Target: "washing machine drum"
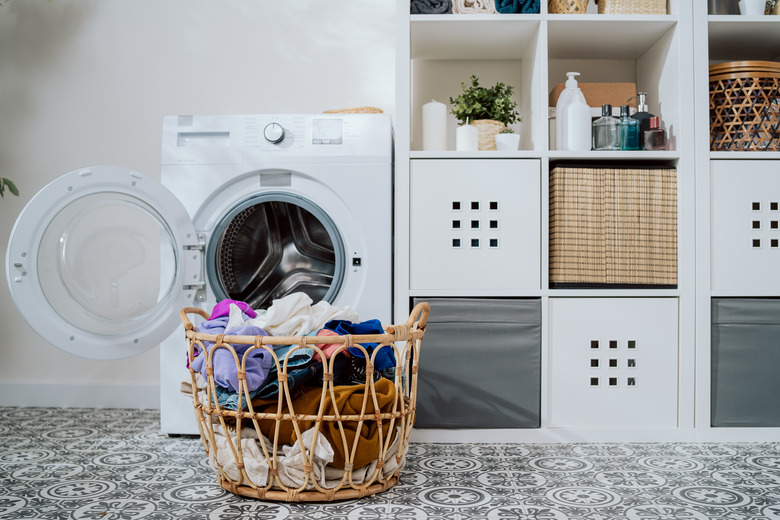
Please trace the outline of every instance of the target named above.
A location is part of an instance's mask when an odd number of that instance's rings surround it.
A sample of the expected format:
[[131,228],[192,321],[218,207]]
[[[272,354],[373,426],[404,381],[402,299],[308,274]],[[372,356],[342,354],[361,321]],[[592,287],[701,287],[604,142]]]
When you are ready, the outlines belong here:
[[344,244],[337,227],[327,213],[310,200],[290,193],[262,193],[243,202],[225,215],[216,227],[207,251],[207,267],[210,284],[218,301],[227,298],[246,302],[254,309],[266,309],[274,300],[296,292],[304,292],[315,302],[323,300],[333,303],[343,283],[345,264]]

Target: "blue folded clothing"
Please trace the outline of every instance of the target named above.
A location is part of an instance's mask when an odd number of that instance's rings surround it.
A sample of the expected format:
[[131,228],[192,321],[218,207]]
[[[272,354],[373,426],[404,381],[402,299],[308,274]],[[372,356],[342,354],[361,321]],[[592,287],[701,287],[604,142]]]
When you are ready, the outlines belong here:
[[[333,320],[326,323],[325,328],[333,331],[340,335],[360,335],[383,334],[384,330],[379,320],[373,319],[356,324],[352,322],[344,320]],[[378,349],[374,362],[375,369],[379,371],[395,366],[396,362],[392,350],[392,346],[386,346]],[[360,343],[370,357],[379,344],[377,343]],[[354,356],[361,358],[365,357],[362,350],[357,347],[351,347],[347,350]]]
[[540,4],[539,0],[495,0],[496,9],[499,13],[506,14],[520,13],[525,14],[540,13]]

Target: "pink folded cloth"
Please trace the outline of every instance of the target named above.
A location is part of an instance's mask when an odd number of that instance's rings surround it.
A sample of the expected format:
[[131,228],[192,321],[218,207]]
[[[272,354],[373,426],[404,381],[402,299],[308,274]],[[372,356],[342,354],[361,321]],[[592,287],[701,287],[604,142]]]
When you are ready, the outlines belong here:
[[[324,343],[320,344],[315,344],[315,346],[321,349],[326,359],[330,359],[335,351],[339,348],[343,346],[343,343]],[[329,329],[322,329],[318,331],[317,336],[339,336],[339,334]],[[314,352],[313,358],[316,362],[320,362],[321,358],[318,352]],[[348,357],[352,357],[346,348],[339,354]]]
[[257,314],[247,303],[229,299],[224,299],[215,305],[212,311],[212,313],[209,319],[212,320],[224,316],[229,316],[230,312],[229,313],[230,304],[235,304],[244,313],[251,318],[255,318]]

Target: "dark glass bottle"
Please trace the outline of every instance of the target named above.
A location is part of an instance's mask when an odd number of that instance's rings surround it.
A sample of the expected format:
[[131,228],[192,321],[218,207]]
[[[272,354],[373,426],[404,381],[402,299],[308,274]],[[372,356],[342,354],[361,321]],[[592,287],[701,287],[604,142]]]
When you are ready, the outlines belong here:
[[640,92],[636,95],[638,96],[637,108],[637,112],[630,117],[640,122],[639,135],[643,136],[645,131],[649,129],[650,125],[650,118],[655,116],[653,114],[649,113],[646,101],[647,97],[647,92]]
[[660,126],[660,118],[654,116],[650,120],[650,127],[644,134],[644,150],[665,150],[666,142],[666,133]]

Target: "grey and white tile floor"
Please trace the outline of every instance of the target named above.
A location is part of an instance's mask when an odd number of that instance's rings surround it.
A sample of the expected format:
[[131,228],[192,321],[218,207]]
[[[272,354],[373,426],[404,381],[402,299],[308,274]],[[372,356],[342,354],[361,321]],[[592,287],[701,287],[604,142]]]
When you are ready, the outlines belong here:
[[331,504],[293,504],[262,502],[229,494],[217,486],[215,476],[208,467],[199,438],[170,438],[159,433],[159,411],[153,410],[17,408],[0,408],[0,519],[75,519],[79,520],[194,519],[333,519],[340,520],[579,519],[780,519],[780,443],[700,444],[671,443],[639,444],[412,444],[401,482],[395,488],[374,497]]

